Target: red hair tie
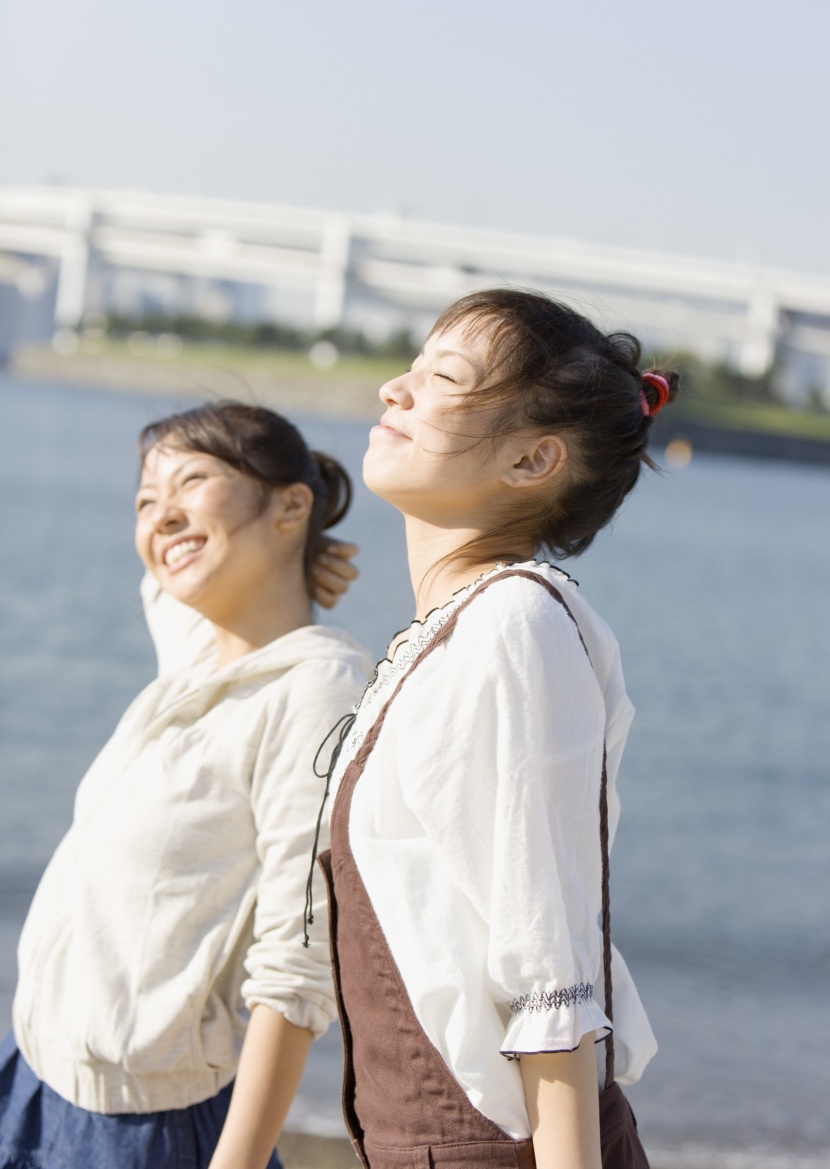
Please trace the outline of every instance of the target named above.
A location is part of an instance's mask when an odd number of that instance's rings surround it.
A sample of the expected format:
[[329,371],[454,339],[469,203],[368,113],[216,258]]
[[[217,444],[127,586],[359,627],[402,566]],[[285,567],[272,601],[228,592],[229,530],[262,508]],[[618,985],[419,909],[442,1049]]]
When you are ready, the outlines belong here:
[[665,406],[670,396],[670,387],[666,378],[661,375],[651,372],[641,374],[642,381],[647,383],[657,391],[658,399],[655,405],[650,405],[642,388],[640,390],[640,401],[644,416],[654,416]]

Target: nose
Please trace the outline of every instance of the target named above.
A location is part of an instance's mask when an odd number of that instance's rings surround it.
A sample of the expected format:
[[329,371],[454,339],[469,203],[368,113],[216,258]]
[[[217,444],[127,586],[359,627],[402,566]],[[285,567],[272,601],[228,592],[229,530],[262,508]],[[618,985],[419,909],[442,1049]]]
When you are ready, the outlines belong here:
[[403,410],[410,407],[413,401],[409,382],[411,370],[389,380],[380,387],[379,396],[384,405],[396,405]]
[[151,507],[143,509],[142,517],[154,531],[163,534],[173,533],[186,524],[186,516],[182,509],[173,498],[158,499]]
[[161,532],[171,532],[180,529],[186,522],[186,518],[185,514],[179,505],[174,500],[169,500],[161,504],[160,509],[155,521],[157,529]]

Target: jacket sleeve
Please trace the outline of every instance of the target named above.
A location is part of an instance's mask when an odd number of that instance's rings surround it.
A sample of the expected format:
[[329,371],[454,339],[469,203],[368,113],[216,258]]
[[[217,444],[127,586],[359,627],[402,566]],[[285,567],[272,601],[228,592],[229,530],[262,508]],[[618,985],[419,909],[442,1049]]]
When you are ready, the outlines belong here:
[[[314,873],[314,917],[308,949],[303,944],[304,906],[316,826],[326,782],[314,775],[313,760],[328,731],[356,702],[366,681],[346,664],[328,661],[309,661],[294,667],[288,702],[272,713],[265,729],[255,769],[251,795],[261,870],[254,924],[254,940],[244,961],[248,975],[241,992],[248,1008],[263,1002],[281,1013],[293,1024],[310,1029],[316,1038],[326,1030],[336,1013],[332,983],[325,888],[318,873]],[[322,826],[319,850],[329,847],[327,817]]]
[[[447,865],[447,873],[468,900],[486,932],[488,994],[505,1023],[501,1054],[573,1050],[585,1034],[605,1035],[609,1025],[597,998],[602,999],[601,870],[599,799],[606,715],[602,692],[575,625],[563,607],[532,581],[512,580],[493,586],[462,615],[448,642],[425,662],[420,682],[413,678],[414,709],[400,743],[398,761],[408,777],[405,796]],[[440,782],[423,784],[426,775],[440,776]]]
[[215,647],[215,638],[210,622],[195,610],[179,601],[163,590],[156,579],[147,572],[141,582],[140,591],[145,618],[155,648],[159,677],[184,667],[192,666]]

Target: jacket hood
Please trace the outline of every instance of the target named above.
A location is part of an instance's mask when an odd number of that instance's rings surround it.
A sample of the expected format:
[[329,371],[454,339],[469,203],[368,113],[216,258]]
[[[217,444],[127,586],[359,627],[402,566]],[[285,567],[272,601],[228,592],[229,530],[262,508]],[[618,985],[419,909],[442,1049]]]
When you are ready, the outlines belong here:
[[138,698],[135,705],[145,705],[154,712],[148,718],[147,735],[154,736],[159,726],[166,724],[186,710],[189,717],[197,717],[238,687],[248,691],[277,679],[292,668],[317,661],[340,666],[358,686],[366,685],[373,665],[366,651],[349,635],[339,628],[320,625],[308,625],[295,630],[248,654],[217,668],[215,648],[191,666],[159,677]]
[[[262,647],[204,675],[204,680],[227,682],[235,678],[249,678],[276,673],[311,660],[323,660],[339,662],[368,677],[371,666],[369,655],[348,633],[337,627],[314,624],[301,627],[276,639]],[[203,670],[211,664],[207,658],[202,666]]]
[[272,675],[313,660],[325,660],[329,662],[338,662],[367,677],[372,664],[365,649],[344,630],[332,625],[303,625],[299,628],[225,665],[215,666],[216,652],[209,652],[194,668],[193,684],[197,686],[207,682],[225,685],[231,682]]

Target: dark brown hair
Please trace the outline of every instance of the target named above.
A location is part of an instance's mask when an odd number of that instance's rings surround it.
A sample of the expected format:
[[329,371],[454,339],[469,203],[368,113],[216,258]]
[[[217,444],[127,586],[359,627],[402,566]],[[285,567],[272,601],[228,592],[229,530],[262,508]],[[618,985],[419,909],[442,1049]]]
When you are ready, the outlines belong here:
[[306,577],[311,587],[310,574],[311,566],[319,550],[322,533],[342,520],[349,508],[352,496],[351,480],[343,467],[333,457],[309,449],[298,429],[285,418],[263,407],[228,400],[207,404],[188,411],[168,416],[144,427],[139,436],[139,451],[143,463],[151,449],[158,444],[214,456],[261,484],[264,507],[268,489],[302,482],[312,490],[314,498],[309,521],[304,562]]
[[[560,436],[569,450],[565,476],[548,498],[533,501],[461,550],[463,558],[489,557],[516,558],[515,546],[530,544],[557,559],[580,555],[611,519],[636,483],[643,465],[656,467],[646,451],[653,419],[643,412],[641,393],[651,407],[657,402],[657,390],[641,379],[641,344],[628,332],[603,333],[577,311],[540,293],[513,289],[497,289],[472,293],[449,306],[434,325],[431,336],[455,327],[488,334],[487,374],[459,406],[460,412],[479,407],[496,408],[486,438],[498,438],[525,428]],[[670,386],[670,399],[676,395],[679,378],[675,371],[658,369]]]

